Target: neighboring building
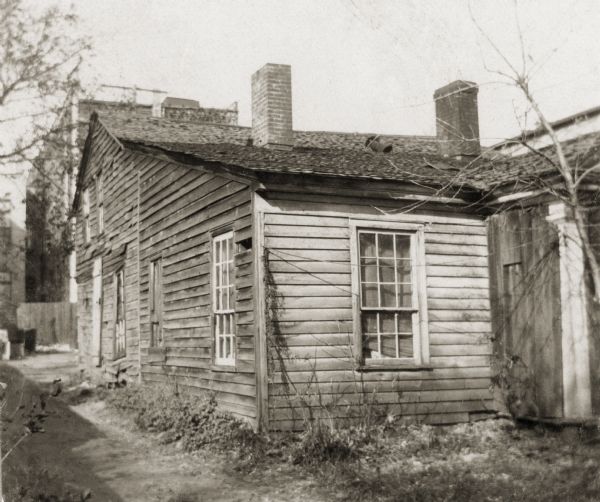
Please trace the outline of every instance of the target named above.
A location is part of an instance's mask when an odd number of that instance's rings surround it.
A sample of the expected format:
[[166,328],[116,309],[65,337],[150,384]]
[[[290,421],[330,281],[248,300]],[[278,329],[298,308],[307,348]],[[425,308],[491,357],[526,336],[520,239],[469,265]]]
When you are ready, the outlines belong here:
[[164,118],[104,113],[93,114],[80,167],[74,207],[77,214],[77,279],[79,287],[79,343],[82,362],[100,372],[126,374],[146,382],[173,382],[192,391],[214,391],[220,407],[269,429],[301,428],[308,417],[354,418],[362,407],[434,423],[468,421],[496,412],[497,406],[492,394],[492,339],[505,321],[491,316],[490,294],[497,299],[498,282],[490,283],[490,260],[496,281],[496,240],[488,241],[488,218],[515,189],[514,175],[537,166],[528,156],[523,162],[480,155],[476,84],[458,81],[436,91],[437,137],[425,137],[293,131],[290,66],[268,64],[252,76],[252,127],[178,122]]
[[25,233],[15,213],[15,206],[13,202],[13,198],[9,192],[0,198],[0,329],[6,329],[12,325],[16,325],[17,318],[16,314],[18,305],[24,300],[24,270],[25,266],[24,257]]
[[[600,131],[600,105],[589,109],[552,122],[551,124],[560,142],[578,138],[587,134]],[[533,130],[526,130],[514,137],[496,144],[491,148],[505,155],[516,156],[526,154],[531,152],[531,148],[538,149],[551,146],[551,140],[545,129],[541,126]]]

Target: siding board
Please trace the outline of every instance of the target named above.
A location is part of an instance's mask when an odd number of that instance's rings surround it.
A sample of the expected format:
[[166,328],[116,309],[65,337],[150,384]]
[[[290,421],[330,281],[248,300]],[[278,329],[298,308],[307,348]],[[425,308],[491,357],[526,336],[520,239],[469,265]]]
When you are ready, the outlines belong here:
[[[270,342],[278,356],[269,358],[269,417],[271,428],[299,428],[308,410],[299,398],[299,393],[314,392],[334,402],[342,396],[345,405],[327,409],[330,416],[342,418],[359,412],[353,406],[364,398],[361,394],[375,392],[380,403],[397,408],[401,414],[419,416],[429,413],[436,414],[435,423],[443,423],[458,418],[465,419],[473,412],[487,412],[494,407],[490,389],[491,325],[486,227],[482,219],[463,214],[409,214],[396,217],[395,221],[427,223],[425,234],[425,252],[429,317],[431,369],[407,371],[402,370],[357,372],[354,360],[349,225],[350,219],[359,218],[379,219],[368,208],[334,197],[327,203],[320,197],[287,193],[284,197],[268,195],[264,218],[265,252],[268,259],[269,295],[276,300],[271,306],[269,315],[276,338]],[[315,397],[310,404],[315,417],[323,412]]]

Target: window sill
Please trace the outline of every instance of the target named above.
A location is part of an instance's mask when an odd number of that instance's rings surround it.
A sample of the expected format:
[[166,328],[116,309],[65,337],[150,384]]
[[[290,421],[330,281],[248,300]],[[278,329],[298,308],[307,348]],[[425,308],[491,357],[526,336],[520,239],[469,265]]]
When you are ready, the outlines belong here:
[[378,360],[374,361],[364,361],[356,366],[356,371],[360,372],[379,371],[432,371],[433,367],[429,364],[417,364],[412,361],[390,360]]
[[217,364],[216,363],[210,365],[210,370],[217,372],[237,372],[237,369],[234,363],[230,365],[221,363]]

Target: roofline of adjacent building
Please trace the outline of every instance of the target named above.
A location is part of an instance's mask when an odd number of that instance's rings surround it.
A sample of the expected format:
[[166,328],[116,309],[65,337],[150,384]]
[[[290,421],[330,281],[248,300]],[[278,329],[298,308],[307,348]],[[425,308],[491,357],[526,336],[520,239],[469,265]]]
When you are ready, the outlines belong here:
[[[559,129],[573,124],[583,119],[588,119],[600,115],[600,106],[596,106],[580,112],[579,112],[549,123],[555,129]],[[490,149],[497,150],[512,144],[521,144],[521,143],[536,137],[542,136],[547,133],[546,129],[542,126],[535,129],[523,131],[522,133],[493,145],[489,147]]]

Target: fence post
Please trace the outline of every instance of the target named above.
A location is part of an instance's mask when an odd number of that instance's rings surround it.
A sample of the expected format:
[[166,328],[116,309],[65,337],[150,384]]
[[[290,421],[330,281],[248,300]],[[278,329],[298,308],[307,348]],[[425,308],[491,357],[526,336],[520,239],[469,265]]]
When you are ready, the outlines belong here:
[[7,384],[3,382],[0,382],[0,502],[4,502],[3,491],[3,485],[2,478],[3,470],[2,466],[3,466],[2,456],[3,436],[2,432],[3,426],[3,419],[2,415],[4,411],[6,404],[6,394]]

